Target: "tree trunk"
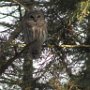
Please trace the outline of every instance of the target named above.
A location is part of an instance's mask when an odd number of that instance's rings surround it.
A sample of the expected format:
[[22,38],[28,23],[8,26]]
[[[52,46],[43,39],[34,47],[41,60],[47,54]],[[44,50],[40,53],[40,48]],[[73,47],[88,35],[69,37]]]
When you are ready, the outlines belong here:
[[[33,87],[34,89],[33,84],[33,61],[30,56],[29,53],[26,53],[24,56],[23,70],[23,85],[22,90],[34,90]],[[25,2],[25,9],[27,10],[31,10],[33,8],[33,4],[30,4],[34,2],[34,0],[25,0],[27,1],[23,2],[23,5]]]
[[33,61],[28,54],[25,56],[25,58],[23,66],[23,86],[22,90],[33,90],[33,84],[32,86],[33,80]]

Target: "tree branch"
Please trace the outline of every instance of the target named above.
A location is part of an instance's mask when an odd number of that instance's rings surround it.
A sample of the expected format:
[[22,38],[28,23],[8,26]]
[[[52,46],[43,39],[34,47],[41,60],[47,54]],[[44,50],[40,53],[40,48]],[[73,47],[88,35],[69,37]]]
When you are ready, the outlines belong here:
[[1,77],[2,73],[4,73],[7,68],[11,65],[13,61],[19,57],[20,57],[20,56],[24,51],[28,49],[29,46],[35,42],[36,41],[32,41],[32,42],[26,45],[23,49],[24,50],[22,50],[18,53],[14,54],[16,55],[14,56],[8,60],[5,64],[0,67],[0,75]]
[[76,47],[81,48],[83,48],[81,47],[86,48],[90,48],[90,45],[60,45],[60,47],[71,48],[78,48]]

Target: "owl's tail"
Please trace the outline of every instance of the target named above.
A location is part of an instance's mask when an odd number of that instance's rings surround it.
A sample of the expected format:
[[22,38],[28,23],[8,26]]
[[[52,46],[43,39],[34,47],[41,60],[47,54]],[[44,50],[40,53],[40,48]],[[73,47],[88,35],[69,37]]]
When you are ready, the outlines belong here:
[[30,55],[32,59],[38,59],[39,58],[41,54],[41,50],[42,46],[39,44],[36,43],[38,42],[35,43],[31,45],[30,44],[29,51]]

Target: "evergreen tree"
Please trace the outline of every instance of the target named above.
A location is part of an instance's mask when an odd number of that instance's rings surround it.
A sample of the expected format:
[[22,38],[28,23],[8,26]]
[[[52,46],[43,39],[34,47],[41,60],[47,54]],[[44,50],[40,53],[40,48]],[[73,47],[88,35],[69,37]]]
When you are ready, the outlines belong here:
[[[90,90],[90,64],[89,66],[90,60],[90,29],[90,0],[0,0],[0,89],[3,90]],[[46,19],[48,24],[48,36],[46,41],[43,45],[42,54],[39,59],[35,60],[32,60],[30,56],[29,56],[27,52],[28,48],[29,45],[26,45],[23,40],[23,36],[21,31],[22,27],[22,19],[24,15],[26,10],[30,9],[35,7],[43,10]]]

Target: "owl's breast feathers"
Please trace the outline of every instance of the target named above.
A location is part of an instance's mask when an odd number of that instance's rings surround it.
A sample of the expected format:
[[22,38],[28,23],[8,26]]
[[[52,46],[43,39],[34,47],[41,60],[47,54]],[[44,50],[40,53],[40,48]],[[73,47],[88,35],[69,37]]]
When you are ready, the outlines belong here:
[[43,24],[39,26],[39,25],[34,26],[30,27],[32,28],[33,38],[35,40],[37,40],[43,43],[46,39],[47,30],[46,25],[45,23]]

